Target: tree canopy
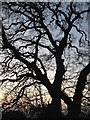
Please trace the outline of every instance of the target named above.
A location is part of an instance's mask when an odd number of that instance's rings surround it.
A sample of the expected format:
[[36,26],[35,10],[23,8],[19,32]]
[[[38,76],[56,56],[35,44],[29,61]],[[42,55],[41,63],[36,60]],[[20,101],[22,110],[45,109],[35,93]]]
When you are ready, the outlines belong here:
[[90,45],[90,41],[88,37],[88,15],[90,11],[89,7],[89,3],[65,2],[55,2],[57,3],[51,2],[10,2],[8,3],[3,1],[2,6],[2,38],[0,42],[0,73],[3,86],[8,89],[8,86],[11,94],[14,93],[13,99],[11,99],[10,104],[8,103],[2,104],[6,107],[12,104],[12,106],[16,105],[21,98],[30,91],[32,95],[33,90],[31,90],[32,86],[39,85],[44,85],[52,99],[52,107],[53,112],[52,116],[55,117],[55,116],[59,117],[62,116],[61,104],[61,100],[63,100],[67,106],[68,110],[68,116],[72,117],[76,117],[80,115],[81,109],[81,104],[83,101],[83,96],[85,96],[85,100],[89,97],[88,94],[87,77],[90,72],[90,51],[89,53]]

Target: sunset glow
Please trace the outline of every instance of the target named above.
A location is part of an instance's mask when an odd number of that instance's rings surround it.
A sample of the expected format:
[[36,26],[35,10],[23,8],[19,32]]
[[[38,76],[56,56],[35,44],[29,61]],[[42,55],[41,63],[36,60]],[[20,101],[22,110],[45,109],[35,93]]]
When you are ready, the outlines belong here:
[[4,98],[4,96],[2,92],[0,92],[0,103],[2,103]]

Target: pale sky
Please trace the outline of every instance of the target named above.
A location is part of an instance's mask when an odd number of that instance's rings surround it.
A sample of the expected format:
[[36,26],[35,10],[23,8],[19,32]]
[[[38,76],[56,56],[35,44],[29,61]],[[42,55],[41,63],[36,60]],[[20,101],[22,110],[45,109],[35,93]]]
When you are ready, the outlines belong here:
[[[35,0],[32,2],[37,1],[37,2],[40,1],[40,2],[43,1],[43,2],[46,2],[46,1],[56,2],[57,1],[57,2],[61,0]],[[55,75],[55,73],[53,74],[53,71],[48,71],[48,76],[50,78],[52,75]],[[3,94],[0,89],[0,102],[2,102],[2,99],[3,99]],[[85,1],[85,2],[90,0],[78,0],[78,3],[79,1],[84,2]],[[30,0],[20,0],[20,1],[30,1]],[[83,26],[85,28],[86,27],[87,30],[87,26],[84,24],[84,26]],[[71,0],[67,0],[66,2],[70,2]],[[11,1],[17,1],[17,0],[11,0]],[[1,31],[0,31],[0,35],[1,35]],[[8,1],[8,0],[7,0]],[[9,1],[10,1],[10,0]],[[18,1],[19,1],[19,0]],[[31,0],[32,1],[32,0]]]

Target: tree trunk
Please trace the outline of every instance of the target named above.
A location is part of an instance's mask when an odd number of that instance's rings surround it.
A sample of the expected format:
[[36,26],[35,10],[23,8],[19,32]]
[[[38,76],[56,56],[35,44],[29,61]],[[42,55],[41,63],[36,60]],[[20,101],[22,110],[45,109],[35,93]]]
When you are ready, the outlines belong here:
[[59,97],[54,96],[52,99],[51,108],[51,117],[54,118],[60,118],[62,116],[61,109],[61,101]]
[[59,95],[60,91],[60,86],[58,84],[57,86],[53,85],[52,96],[52,101],[51,106],[52,110],[51,111],[53,119],[54,118],[58,118],[62,117],[62,113],[61,104],[61,100]]
[[71,118],[78,118],[80,114],[81,110],[81,106],[78,106],[81,104],[77,104],[72,102],[73,103],[69,106],[68,107],[68,117]]
[[60,92],[57,86],[55,87],[54,85],[50,85],[52,86],[49,86],[48,90],[51,96],[52,100],[51,104],[49,105],[48,106],[45,112],[44,117],[47,118],[58,118],[62,117],[61,103],[60,96],[58,92]]
[[48,105],[48,106],[44,112],[44,116],[42,117],[47,118],[58,118],[62,117],[61,110],[61,104],[60,99],[54,98],[53,96],[52,101],[52,103]]
[[74,96],[73,97],[73,101],[71,105],[69,106],[68,107],[68,115],[69,117],[73,117],[74,118],[79,117],[79,116],[81,112],[81,104],[83,95],[82,91],[83,92],[85,85],[85,84],[87,80],[86,76],[87,78],[87,76],[90,72],[90,61],[87,66],[82,70],[79,76],[76,87]]

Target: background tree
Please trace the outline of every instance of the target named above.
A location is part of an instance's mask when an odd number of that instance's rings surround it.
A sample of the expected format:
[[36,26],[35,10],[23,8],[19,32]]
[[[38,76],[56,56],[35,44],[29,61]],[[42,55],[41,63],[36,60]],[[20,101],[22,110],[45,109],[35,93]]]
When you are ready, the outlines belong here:
[[[18,102],[20,98],[22,98],[25,93],[26,89],[27,89],[36,84],[41,84],[46,87],[52,99],[51,106],[51,117],[62,117],[61,98],[65,102],[68,108],[68,114],[71,118],[80,115],[81,109],[81,105],[83,96],[83,92],[87,80],[87,76],[90,72],[90,62],[89,58],[90,54],[87,54],[87,47],[89,42],[87,34],[86,28],[83,27],[87,25],[85,18],[87,18],[87,14],[90,10],[88,8],[88,3],[77,3],[73,2],[67,3],[47,3],[41,2],[43,3],[19,2],[12,3],[2,3],[2,39],[0,43],[1,51],[0,55],[1,57],[0,74],[3,78],[2,81],[6,86],[12,82],[14,85],[14,89],[18,89],[18,94],[15,99],[13,99],[11,103],[14,105]],[[51,74],[52,72],[53,70],[53,74]],[[71,95],[68,94],[71,93]]]

